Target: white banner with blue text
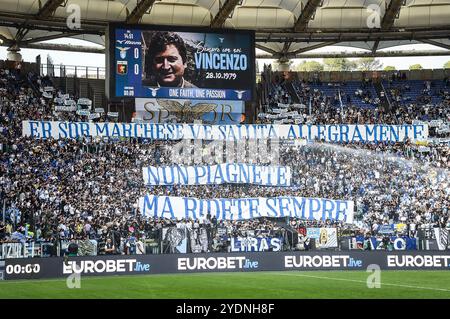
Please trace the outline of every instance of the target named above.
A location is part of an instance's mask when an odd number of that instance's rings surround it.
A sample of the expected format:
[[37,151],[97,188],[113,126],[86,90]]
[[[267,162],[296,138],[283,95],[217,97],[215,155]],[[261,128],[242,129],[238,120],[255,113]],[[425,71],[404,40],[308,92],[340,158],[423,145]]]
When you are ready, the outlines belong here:
[[252,184],[268,186],[291,186],[291,172],[290,167],[278,166],[263,166],[251,164],[231,163],[224,164],[205,166],[184,166],[180,165],[159,167],[149,166],[151,167],[143,167],[143,176],[145,185],[210,185],[230,183],[248,184]]
[[314,220],[326,220],[326,219],[343,221],[347,223],[353,223],[354,205],[354,201],[324,199],[320,198],[286,197],[262,198],[238,198],[202,199],[185,197],[157,196],[148,194],[139,199],[138,206],[139,204],[140,213],[146,217],[155,217],[175,219],[188,218],[205,218],[209,213],[211,217],[215,216],[219,220],[242,220],[263,217],[287,217],[287,216]]
[[178,140],[182,139],[221,140],[264,139],[296,139],[319,140],[330,142],[366,142],[370,141],[381,142],[403,142],[407,140],[414,141],[420,141],[428,139],[428,124],[422,124],[412,125],[408,124],[400,125],[390,125],[382,124],[368,125],[364,124],[358,125],[343,124],[323,125],[298,124],[292,125],[257,124],[235,125],[180,124],[132,123],[108,123],[74,122],[36,121],[22,121],[22,135],[40,139],[51,138],[57,139],[66,138],[78,138],[84,136],[90,137],[133,138],[144,138],[158,140]]

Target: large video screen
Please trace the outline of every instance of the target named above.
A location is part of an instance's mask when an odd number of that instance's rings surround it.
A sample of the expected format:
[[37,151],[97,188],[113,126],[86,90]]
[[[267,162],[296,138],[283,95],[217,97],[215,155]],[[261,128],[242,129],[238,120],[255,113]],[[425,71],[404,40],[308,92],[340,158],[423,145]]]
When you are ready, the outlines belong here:
[[194,28],[159,27],[140,25],[135,26],[111,24],[109,34],[110,48],[110,95],[114,97],[187,99],[206,100],[237,100],[246,101],[252,99],[252,93],[255,83],[255,61],[254,32],[239,30],[224,30],[216,31]]

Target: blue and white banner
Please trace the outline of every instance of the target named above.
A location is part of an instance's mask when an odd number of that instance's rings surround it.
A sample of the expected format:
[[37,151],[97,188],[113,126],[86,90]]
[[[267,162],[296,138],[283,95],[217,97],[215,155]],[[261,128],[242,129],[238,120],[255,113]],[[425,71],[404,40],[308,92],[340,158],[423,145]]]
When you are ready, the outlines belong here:
[[370,141],[379,142],[403,142],[407,140],[416,141],[426,140],[428,136],[428,125],[386,125],[382,124],[372,125],[349,125],[345,124],[337,125],[305,125],[301,124],[289,125],[259,124],[237,125],[178,124],[132,123],[106,123],[72,122],[28,121],[22,121],[23,135],[38,138],[52,138],[56,139],[65,138],[78,138],[82,136],[97,137],[106,137],[145,138],[159,140],[178,140],[182,139],[221,140],[262,139],[294,139],[323,140],[327,142],[366,142]]
[[145,185],[210,185],[230,183],[248,184],[252,184],[270,186],[291,186],[291,172],[290,167],[278,166],[262,166],[251,164],[242,164],[230,163],[225,164],[206,166],[183,166],[143,167],[143,176]]
[[[391,246],[393,250],[417,250],[417,238],[413,238],[404,236],[401,237],[397,236],[388,236]],[[383,238],[375,237],[370,237],[370,242],[369,240],[371,250],[381,250],[385,249],[383,241]],[[359,247],[363,248],[365,239],[364,236],[356,236],[356,242]]]
[[230,250],[233,252],[251,252],[274,251],[282,251],[283,243],[283,238],[279,237],[265,237],[261,238],[257,237],[231,237],[230,242]]
[[313,220],[326,220],[326,219],[343,221],[347,223],[353,223],[354,209],[354,202],[352,201],[315,198],[291,197],[257,198],[243,198],[235,199],[231,198],[211,199],[202,199],[182,197],[158,196],[148,194],[143,197],[139,198],[138,206],[141,214],[147,217],[155,217],[175,219],[178,218],[205,218],[208,213],[220,220],[240,220],[251,219],[261,217],[294,217]]
[[381,234],[385,234],[389,235],[394,233],[394,225],[392,224],[388,225],[380,225],[377,230],[378,233]]
[[32,241],[28,243],[24,241],[22,242],[18,242],[6,243],[0,244],[0,260],[4,259],[13,258],[22,258],[35,257],[35,242]]

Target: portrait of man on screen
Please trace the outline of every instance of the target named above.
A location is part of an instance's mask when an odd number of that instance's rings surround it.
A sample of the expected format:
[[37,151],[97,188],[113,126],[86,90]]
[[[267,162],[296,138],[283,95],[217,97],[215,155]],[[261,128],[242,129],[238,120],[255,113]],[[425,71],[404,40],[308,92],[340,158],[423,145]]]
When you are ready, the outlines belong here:
[[145,56],[145,77],[142,82],[144,86],[157,87],[168,87],[191,88],[197,87],[185,78],[186,74],[188,61],[187,56],[187,48],[184,41],[177,33],[165,31],[158,31],[153,33],[147,44],[147,50]]

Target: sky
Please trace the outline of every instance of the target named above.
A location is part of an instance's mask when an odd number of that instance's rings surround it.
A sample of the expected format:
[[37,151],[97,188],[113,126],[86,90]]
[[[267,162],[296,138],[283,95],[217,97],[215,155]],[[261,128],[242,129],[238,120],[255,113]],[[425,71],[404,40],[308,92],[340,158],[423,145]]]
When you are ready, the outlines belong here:
[[[26,62],[35,62],[36,56],[41,55],[42,62],[46,64],[47,55],[50,55],[55,65],[63,64],[68,65],[84,66],[101,67],[105,66],[105,54],[84,53],[60,51],[54,51],[31,49],[21,49],[22,58]],[[378,58],[384,66],[394,66],[399,70],[407,70],[410,65],[418,63],[425,69],[441,69],[445,63],[450,60],[450,56],[433,56],[431,57],[400,57]],[[405,45],[388,49],[389,50],[445,50],[426,44],[416,44],[412,45]],[[52,43],[80,45],[95,47],[101,46],[86,41],[69,38],[54,40],[45,43]],[[347,48],[339,46],[331,46],[310,51],[308,53],[338,52],[365,51],[352,48]],[[0,46],[0,60],[5,60],[7,55],[7,47]],[[261,71],[264,64],[270,63],[275,60],[263,59],[257,59]],[[294,64],[300,63],[303,59],[294,59]],[[322,63],[322,59],[307,59],[308,61],[315,60]]]
[[[444,64],[448,61],[450,61],[450,56],[432,56],[430,57],[396,57],[376,58],[384,65],[381,67],[389,66],[393,66],[398,70],[408,70],[410,65],[420,63],[424,69],[442,69]],[[407,51],[422,51],[431,50],[435,51],[440,50],[445,51],[447,50],[426,44],[413,44],[411,45],[405,45],[394,47],[387,49],[379,50],[379,52],[404,50]],[[314,50],[308,51],[308,54],[319,53],[358,52],[368,52],[365,50],[349,47],[335,46],[326,47]],[[304,61],[315,61],[323,63],[323,59],[294,59],[292,64],[298,64]],[[262,59],[262,64],[266,63],[270,63],[275,60]],[[359,58],[352,58],[349,60],[355,60]],[[260,66],[261,68],[261,62],[259,62]]]

